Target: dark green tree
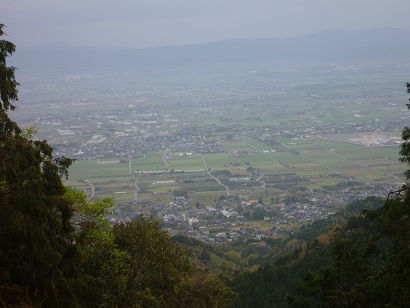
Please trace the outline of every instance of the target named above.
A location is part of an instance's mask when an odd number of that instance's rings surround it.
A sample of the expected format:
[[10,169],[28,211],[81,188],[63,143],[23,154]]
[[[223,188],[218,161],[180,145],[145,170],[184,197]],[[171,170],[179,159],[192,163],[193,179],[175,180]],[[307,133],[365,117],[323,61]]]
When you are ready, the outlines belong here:
[[215,275],[197,271],[179,284],[177,296],[169,302],[171,307],[201,308],[222,308],[231,307],[236,294],[225,284],[217,277]]
[[370,281],[373,292],[372,299],[377,299],[377,303],[395,307],[403,307],[407,305],[410,300],[410,270],[409,266],[410,262],[410,192],[407,183],[403,188],[390,194],[384,206],[377,210],[367,214],[374,222],[374,234],[372,240],[371,252],[370,257],[380,260],[373,276],[375,278]]
[[[24,133],[8,115],[8,111],[15,108],[12,103],[18,99],[17,83],[14,74],[16,68],[7,66],[6,60],[15,50],[15,45],[6,40],[0,40],[0,222],[0,302],[2,306],[74,306],[75,302],[72,284],[76,278],[77,268],[76,248],[73,242],[73,235],[70,220],[72,213],[72,206],[64,197],[65,190],[60,176],[66,175],[71,160],[66,158],[54,159],[52,147],[45,141],[31,140],[29,134]],[[4,25],[0,23],[0,37],[4,36]]]
[[76,293],[81,306],[86,307],[98,306],[101,307],[111,307],[115,301],[115,297],[112,293],[112,275],[113,267],[118,268],[124,259],[125,254],[119,251],[114,242],[114,234],[106,216],[111,213],[111,209],[114,205],[113,199],[105,198],[101,200],[90,201],[84,193],[70,188],[66,188],[65,198],[73,205],[74,213],[71,220],[75,230],[76,245],[79,255],[80,270],[79,281],[76,285]]
[[[401,144],[400,155],[400,161],[406,163],[409,167],[410,165],[410,128],[406,126],[403,130],[402,133],[402,138],[404,142]],[[407,93],[409,93],[410,95],[410,84],[408,81],[406,84],[407,89]],[[410,179],[410,170],[407,170],[405,174],[407,179]],[[406,105],[409,111],[410,109],[410,104],[406,104]]]
[[112,305],[119,307],[194,307],[198,308],[219,307],[230,307],[236,294],[217,277],[211,274],[202,272],[194,268],[188,258],[187,248],[171,241],[168,233],[160,228],[158,219],[150,217],[139,217],[138,219],[128,222],[115,225],[113,230],[117,252],[111,263],[106,268],[110,283],[112,298]]
[[322,267],[319,273],[308,272],[305,277],[305,284],[298,291],[304,295],[296,299],[289,296],[288,298],[290,306],[295,307],[303,306],[306,307],[358,307],[365,306],[368,302],[368,283],[367,279],[371,272],[366,255],[354,243],[350,238],[341,238],[334,243],[331,253],[333,261],[331,265]]
[[[378,292],[377,294],[386,305],[399,306],[406,306],[410,300],[410,194],[410,186],[408,182],[410,179],[410,169],[407,169],[405,173],[407,183],[403,185],[401,189],[390,193],[384,206],[374,212],[369,213],[369,216],[376,221],[375,244],[378,253],[384,261],[382,269],[378,273],[378,279],[376,280]],[[410,168],[410,127],[405,127],[402,132],[402,138],[404,142],[401,145],[400,156],[400,161],[406,163]],[[407,93],[410,94],[410,83],[406,82]],[[410,104],[406,104],[408,109],[410,110]]]
[[175,295],[177,286],[190,274],[193,273],[193,268],[187,256],[187,252],[183,247],[176,243],[171,243],[168,233],[160,229],[158,220],[152,218],[141,217],[130,222],[119,224],[114,227],[115,242],[118,248],[126,253],[127,263],[127,269],[121,281],[117,282],[115,291],[118,295],[118,305],[127,307],[136,305],[147,306],[165,306],[167,302]]

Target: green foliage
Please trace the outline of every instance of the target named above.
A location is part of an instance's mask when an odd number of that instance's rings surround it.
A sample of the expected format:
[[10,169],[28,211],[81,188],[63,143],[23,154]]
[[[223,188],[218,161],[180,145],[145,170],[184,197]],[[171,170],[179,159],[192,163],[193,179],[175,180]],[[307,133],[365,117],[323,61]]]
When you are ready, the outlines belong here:
[[236,263],[240,262],[242,258],[241,259],[241,254],[238,252],[234,250],[231,250],[227,252],[226,255],[228,258]]
[[[225,253],[221,246],[218,246],[205,243],[194,238],[182,235],[176,235],[171,238],[171,242],[175,242],[187,247],[191,261],[197,267],[218,274],[225,274],[225,272],[234,269],[236,270],[239,269],[236,259],[240,254],[233,250],[232,253],[235,252],[235,260],[232,259],[230,254]],[[223,264],[225,264],[225,268],[221,268]]]
[[[410,166],[410,129],[409,127],[405,127],[402,132],[402,138],[404,142],[401,145],[400,154],[401,156],[399,160],[405,163]],[[410,95],[410,83],[407,82],[406,85],[407,89],[407,93],[409,93]],[[408,181],[410,178],[410,172],[408,169],[405,174]],[[410,104],[406,104],[409,110],[410,110]]]
[[114,303],[113,296],[110,292],[112,282],[114,278],[112,273],[120,270],[122,264],[126,264],[124,253],[118,250],[114,242],[114,237],[111,226],[105,218],[110,211],[114,204],[112,200],[108,198],[91,202],[89,201],[84,193],[68,188],[64,197],[72,203],[75,211],[71,220],[75,229],[77,249],[79,254],[81,270],[80,275],[80,281],[76,287],[76,292],[83,306],[92,306],[98,303],[105,303],[106,305]]
[[369,250],[371,256],[375,256],[381,261],[377,273],[377,278],[374,282],[375,288],[378,292],[375,294],[379,300],[384,302],[393,306],[405,306],[410,299],[410,272],[408,264],[410,264],[410,194],[407,184],[405,187],[396,192],[391,193],[385,205],[376,211],[367,214],[375,224],[374,236]]
[[[61,180],[61,175],[66,175],[72,160],[64,158],[53,159],[52,149],[46,141],[29,140],[16,123],[9,119],[7,112],[14,109],[12,102],[17,100],[17,83],[14,76],[15,68],[6,66],[6,58],[14,52],[15,46],[7,41],[1,39],[0,44],[0,171],[0,299],[3,306],[68,306],[69,301],[75,306],[75,298],[72,286],[76,280],[77,260],[76,248],[70,220],[73,210],[72,204],[64,197],[65,189]],[[4,35],[4,25],[0,24],[0,36]]]
[[[10,102],[18,100],[18,93],[17,86],[19,85],[16,81],[14,73],[16,68],[8,65],[7,67],[6,58],[12,55],[15,51],[15,45],[9,41],[1,39],[0,42],[0,105],[0,109],[2,113],[2,118],[4,115],[4,111],[11,109],[12,110],[16,107]],[[4,30],[5,26],[4,24],[0,24],[0,38],[5,34]]]
[[216,308],[231,307],[233,300],[237,295],[219,279],[219,278],[212,274],[207,274],[203,272],[197,272],[181,283],[178,292],[178,296],[175,301],[171,301],[169,306],[180,307],[205,308],[212,307]]
[[[175,291],[176,285],[180,283],[184,277],[192,272],[192,268],[185,251],[182,246],[170,242],[168,234],[160,229],[158,222],[152,218],[147,218],[141,217],[138,219],[127,223],[116,225],[114,228],[115,242],[118,248],[127,254],[129,267],[125,277],[126,283],[124,287],[118,286],[116,291],[120,296],[121,302],[126,303],[126,306],[133,306],[139,304],[143,306],[152,305],[164,304]],[[152,297],[147,298],[148,302],[141,301],[139,294],[147,291],[148,289]]]

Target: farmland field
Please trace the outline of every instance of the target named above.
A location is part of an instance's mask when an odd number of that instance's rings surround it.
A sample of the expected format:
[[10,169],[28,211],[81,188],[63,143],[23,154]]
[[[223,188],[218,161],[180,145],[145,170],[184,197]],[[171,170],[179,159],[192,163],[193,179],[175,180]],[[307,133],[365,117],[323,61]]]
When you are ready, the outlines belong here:
[[[214,178],[221,180],[236,193],[244,194],[256,197],[264,183],[271,196],[281,196],[287,188],[276,189],[275,183],[280,183],[289,173],[299,180],[290,184],[292,189],[303,186],[313,189],[328,185],[335,185],[341,181],[356,180],[361,182],[382,183],[403,182],[403,166],[398,160],[398,146],[378,146],[366,147],[343,142],[311,140],[292,145],[286,144],[280,152],[267,152],[258,140],[247,139],[243,142],[232,142],[225,146],[226,152],[204,154],[203,156],[210,173],[205,170],[201,155],[182,156],[178,153],[167,153],[167,159],[162,152],[151,153],[145,157],[132,160],[132,170],[140,190],[136,191],[133,179],[128,170],[128,162],[122,163],[113,159],[77,161],[71,168],[71,175],[67,184],[90,192],[88,185],[92,183],[95,188],[95,197],[110,195],[120,202],[138,199],[168,202],[173,200],[175,190],[186,190],[192,196],[210,204],[219,196],[225,193],[225,189]],[[245,178],[239,183],[230,178]],[[161,173],[148,172],[162,169]],[[254,182],[259,176],[261,182]]]

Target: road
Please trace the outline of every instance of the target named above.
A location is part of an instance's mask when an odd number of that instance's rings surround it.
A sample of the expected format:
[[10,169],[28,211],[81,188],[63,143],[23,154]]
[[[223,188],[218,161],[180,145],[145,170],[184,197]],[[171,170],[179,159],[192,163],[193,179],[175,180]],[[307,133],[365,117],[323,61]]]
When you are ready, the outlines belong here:
[[91,181],[89,179],[88,184],[89,185],[91,186],[91,193],[89,197],[88,198],[89,201],[94,197],[95,193],[95,188]]
[[138,193],[140,189],[137,182],[137,177],[132,171],[132,160],[130,156],[128,159],[129,173],[131,177],[134,181],[135,189],[134,196],[134,200],[137,201],[138,201]]
[[202,154],[199,155],[201,156],[203,163],[204,167],[209,176],[216,180],[218,183],[220,185],[224,187],[226,191],[227,195],[231,195],[229,187],[223,184],[219,179],[212,175],[208,168],[208,166],[207,166],[204,158]]

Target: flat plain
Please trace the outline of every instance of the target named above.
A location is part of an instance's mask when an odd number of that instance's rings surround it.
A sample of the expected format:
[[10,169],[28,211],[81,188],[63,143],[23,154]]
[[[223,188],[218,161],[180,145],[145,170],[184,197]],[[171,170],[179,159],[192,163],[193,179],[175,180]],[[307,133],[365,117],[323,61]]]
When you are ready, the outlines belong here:
[[279,200],[296,191],[312,191],[350,181],[380,185],[387,189],[404,181],[403,172],[405,168],[399,161],[400,132],[410,118],[406,111],[405,79],[410,65],[393,61],[381,62],[355,62],[338,63],[319,62],[311,63],[256,63],[231,66],[198,66],[137,72],[133,71],[62,72],[45,75],[22,73],[19,109],[14,116],[22,125],[38,127],[38,138],[48,140],[54,146],[56,155],[64,155],[77,159],[70,169],[70,175],[66,184],[85,191],[93,198],[110,196],[119,202],[134,204],[144,199],[160,203],[170,203],[180,191],[188,194],[192,201],[212,205],[222,195],[239,195],[267,201],[273,197]]

